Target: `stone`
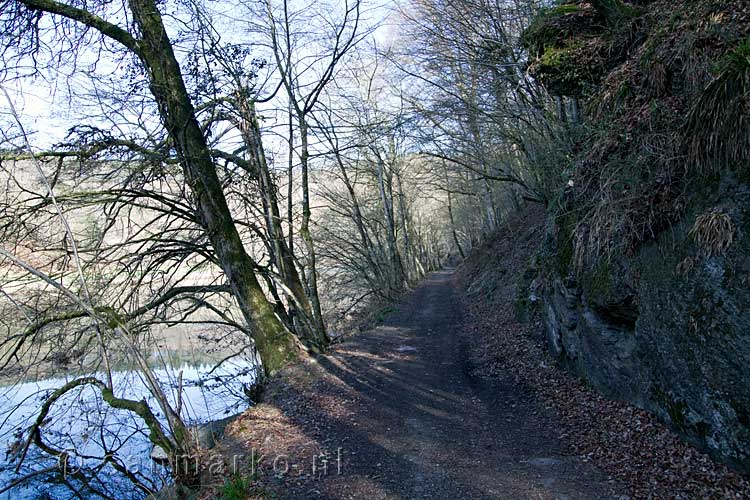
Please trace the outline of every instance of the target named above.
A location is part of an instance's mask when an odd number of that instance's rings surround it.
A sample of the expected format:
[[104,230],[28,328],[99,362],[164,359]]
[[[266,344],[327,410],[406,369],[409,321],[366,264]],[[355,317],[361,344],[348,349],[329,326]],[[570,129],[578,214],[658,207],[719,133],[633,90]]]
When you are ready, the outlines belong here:
[[[739,235],[725,255],[701,256],[689,236],[691,221],[707,207],[698,205],[669,231],[662,233],[658,239],[643,246],[635,255],[621,258],[621,265],[612,266],[605,277],[606,287],[615,293],[586,293],[581,285],[559,276],[547,284],[543,296],[543,316],[548,345],[560,363],[582,377],[607,396],[628,401],[655,414],[684,438],[713,457],[742,472],[750,472],[750,309],[750,284],[746,278],[750,241],[750,194],[736,192],[722,199],[735,199],[735,219],[749,227],[740,227]],[[697,263],[687,272],[679,272],[679,263],[692,255]]]

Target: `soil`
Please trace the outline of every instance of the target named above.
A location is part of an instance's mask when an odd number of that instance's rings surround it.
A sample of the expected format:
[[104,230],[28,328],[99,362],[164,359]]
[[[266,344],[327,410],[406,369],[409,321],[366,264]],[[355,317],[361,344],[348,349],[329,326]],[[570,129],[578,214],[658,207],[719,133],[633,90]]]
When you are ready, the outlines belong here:
[[[560,437],[559,415],[528,385],[512,376],[491,378],[479,376],[476,356],[470,355],[473,339],[462,325],[466,317],[465,298],[449,270],[430,275],[377,327],[349,338],[334,347],[331,353],[290,367],[271,383],[263,401],[232,423],[219,450],[228,466],[240,465],[242,477],[253,476],[252,489],[256,498],[311,499],[566,499],[625,499],[625,488],[583,458],[571,453]],[[205,494],[220,496],[221,485]]]

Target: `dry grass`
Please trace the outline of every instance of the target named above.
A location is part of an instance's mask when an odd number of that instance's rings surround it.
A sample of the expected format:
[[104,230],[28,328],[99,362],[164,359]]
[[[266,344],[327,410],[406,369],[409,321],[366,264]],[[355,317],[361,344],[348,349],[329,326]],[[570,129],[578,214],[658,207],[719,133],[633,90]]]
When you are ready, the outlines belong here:
[[746,40],[733,50],[724,56],[718,75],[710,83],[691,109],[688,122],[687,147],[691,164],[701,173],[711,173],[723,168],[745,162],[750,158],[750,70],[750,40]]
[[731,245],[734,240],[736,229],[731,217],[727,214],[714,209],[697,217],[694,224],[688,235],[699,245],[702,254],[707,256],[720,255],[724,254]]
[[[622,42],[630,47],[622,61],[614,65],[587,104],[589,121],[584,125],[589,134],[574,145],[568,167],[576,188],[568,189],[557,215],[568,220],[563,237],[574,246],[574,263],[579,271],[596,267],[599,263],[621,256],[634,256],[642,245],[653,240],[684,216],[684,209],[698,186],[708,182],[700,175],[717,173],[733,168],[746,169],[750,153],[750,39],[750,4],[737,0],[725,2],[702,0],[687,3],[662,0],[651,3],[635,25],[636,34]],[[613,31],[603,35],[618,41],[624,35]]]

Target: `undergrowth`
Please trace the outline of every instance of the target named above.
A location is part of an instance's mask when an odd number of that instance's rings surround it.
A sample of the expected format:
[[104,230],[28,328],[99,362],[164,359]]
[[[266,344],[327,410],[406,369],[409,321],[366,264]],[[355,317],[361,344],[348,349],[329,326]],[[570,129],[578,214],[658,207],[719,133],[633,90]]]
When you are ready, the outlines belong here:
[[549,208],[557,218],[558,237],[572,245],[571,266],[580,273],[599,268],[614,259],[636,255],[640,248],[685,217],[686,208],[705,186],[717,183],[725,171],[736,171],[739,179],[750,180],[750,37],[750,4],[739,0],[655,1],[641,7],[613,0],[567,2],[542,12],[524,35],[524,43],[534,56],[529,69],[554,94],[585,99],[585,119],[576,127],[574,140],[555,144],[567,148],[557,155],[567,158],[558,164],[557,186]]
[[222,500],[244,500],[251,494],[252,482],[248,479],[240,475],[236,475],[231,478],[226,480],[221,490],[221,496]]

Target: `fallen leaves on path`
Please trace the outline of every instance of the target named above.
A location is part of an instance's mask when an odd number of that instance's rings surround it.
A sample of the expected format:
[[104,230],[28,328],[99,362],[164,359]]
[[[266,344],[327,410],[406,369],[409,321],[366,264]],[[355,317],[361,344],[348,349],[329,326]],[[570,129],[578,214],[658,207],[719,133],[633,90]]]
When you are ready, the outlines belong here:
[[543,333],[543,325],[538,315],[526,323],[520,323],[515,316],[516,284],[524,270],[528,258],[542,239],[543,214],[538,211],[528,211],[509,221],[493,242],[477,250],[460,269],[456,279],[463,289],[469,289],[478,280],[489,282],[487,270],[493,270],[496,281],[490,293],[474,293],[466,302],[467,317],[464,334],[470,337],[470,353],[475,363],[474,375],[490,378],[512,377],[529,385],[543,401],[544,405],[557,411],[562,423],[560,435],[570,452],[592,462],[609,475],[625,484],[634,499],[654,500],[661,499],[750,499],[750,481],[687,444],[653,415],[628,403],[610,400],[597,393],[572,374],[556,366],[547,349]]

